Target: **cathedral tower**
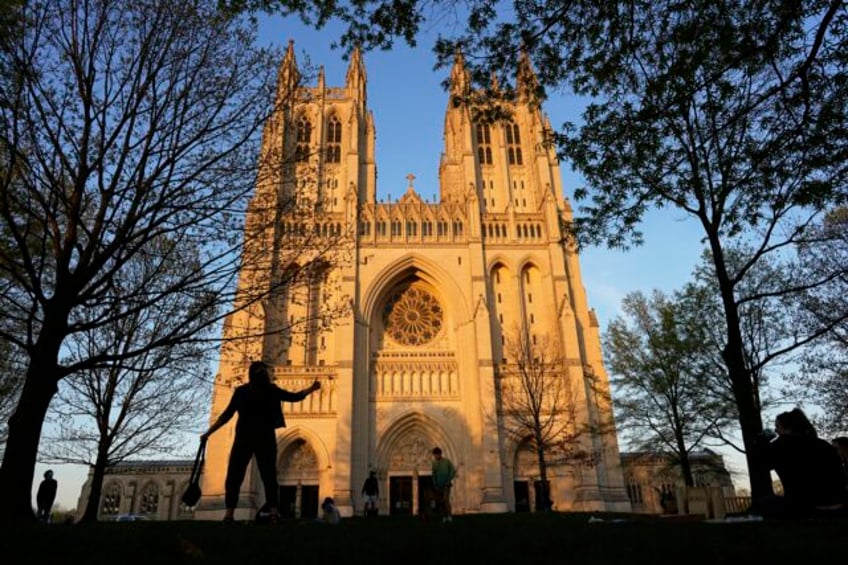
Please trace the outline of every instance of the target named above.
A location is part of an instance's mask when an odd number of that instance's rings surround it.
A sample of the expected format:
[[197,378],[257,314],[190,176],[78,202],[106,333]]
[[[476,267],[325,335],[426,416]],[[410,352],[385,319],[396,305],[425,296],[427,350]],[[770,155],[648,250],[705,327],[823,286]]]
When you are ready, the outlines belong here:
[[[316,514],[319,499],[331,495],[346,516],[362,510],[360,487],[372,469],[380,480],[382,513],[399,514],[420,512],[429,505],[430,450],[438,445],[459,469],[452,500],[456,513],[526,510],[537,492],[539,473],[525,437],[511,433],[503,405],[504,386],[519,364],[509,345],[517,340],[558,351],[559,359],[552,377],[568,384],[576,418],[571,430],[595,430],[578,436],[580,451],[594,455],[581,463],[552,453],[548,468],[552,502],[558,510],[628,510],[602,360],[597,319],[588,307],[575,250],[566,244],[561,225],[571,220],[571,210],[563,195],[558,159],[546,139],[551,128],[535,97],[536,77],[526,56],[522,58],[517,83],[519,95],[507,121],[485,122],[475,118],[475,109],[458,102],[472,91],[461,53],[456,55],[452,71],[439,176],[440,202],[427,204],[416,191],[411,174],[406,194],[392,203],[376,201],[375,122],[367,106],[367,75],[360,51],[352,52],[343,88],[326,87],[323,69],[314,87],[302,87],[291,43],[279,71],[277,107],[265,127],[255,196],[248,211],[236,313],[228,317],[211,409],[212,420],[225,408],[234,387],[245,380],[249,362],[259,358],[271,364],[278,385],[297,391],[318,377],[323,389],[302,403],[284,406],[289,427],[278,430],[278,478],[281,485],[281,510],[306,517]],[[199,518],[222,515],[224,480],[233,424],[210,437]],[[255,469],[250,469],[237,512],[248,517],[265,498]]]

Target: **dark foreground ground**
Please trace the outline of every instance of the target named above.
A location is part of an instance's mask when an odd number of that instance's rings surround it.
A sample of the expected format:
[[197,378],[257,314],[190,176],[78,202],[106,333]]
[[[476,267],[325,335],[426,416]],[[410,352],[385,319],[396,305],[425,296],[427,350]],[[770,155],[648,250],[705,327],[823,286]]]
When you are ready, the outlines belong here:
[[275,525],[233,524],[206,522],[150,522],[100,523],[89,525],[22,525],[0,529],[0,563],[91,564],[157,563],[284,564],[376,564],[453,563],[482,564],[612,563],[626,565],[637,563],[711,564],[773,564],[813,565],[821,563],[848,563],[848,519],[824,521],[713,523],[688,519],[552,513],[547,515],[519,514],[457,516],[452,524],[426,522],[413,518],[346,519],[336,527],[304,522],[284,522]]

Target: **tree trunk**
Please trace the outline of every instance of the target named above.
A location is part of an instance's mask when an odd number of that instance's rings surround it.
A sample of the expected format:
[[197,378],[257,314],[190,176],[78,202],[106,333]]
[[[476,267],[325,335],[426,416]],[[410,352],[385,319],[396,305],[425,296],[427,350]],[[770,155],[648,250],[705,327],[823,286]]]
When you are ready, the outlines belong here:
[[31,494],[40,438],[43,424],[50,402],[57,390],[55,354],[51,363],[49,355],[36,355],[32,357],[18,404],[8,424],[8,435],[4,457],[0,471],[0,500],[4,501],[0,506],[0,521],[7,522],[35,521],[32,505]]
[[695,485],[694,478],[692,472],[691,464],[688,453],[684,448],[679,451],[679,462],[681,473],[683,477],[685,485],[688,487],[694,487]]
[[[766,462],[761,459],[756,448],[758,438],[763,431],[761,415],[758,407],[753,399],[753,392],[746,370],[742,376],[734,378],[731,370],[731,375],[734,385],[734,393],[737,398],[737,403],[739,410],[739,417],[750,481],[752,497],[754,501],[760,500],[765,496],[773,494],[771,475]],[[741,393],[737,391],[737,379],[748,385],[748,391],[741,387]],[[740,393],[747,402],[739,400]]]
[[14,413],[9,420],[6,448],[0,471],[0,514],[0,522],[14,522],[35,521],[31,497],[32,487],[42,428],[50,402],[57,391],[60,376],[58,363],[60,347],[67,333],[69,309],[62,306],[62,300],[54,297],[55,302],[44,307],[44,321],[35,344],[29,352],[29,364],[20,398]]
[[541,444],[537,448],[537,453],[540,477],[540,487],[536,497],[536,512],[546,512],[550,510],[552,506],[552,502],[550,496],[550,488],[547,477],[547,466],[545,456],[545,448]]
[[758,397],[753,385],[751,372],[745,364],[744,345],[738,308],[735,301],[734,288],[727,271],[722,248],[716,233],[711,233],[709,239],[726,321],[727,340],[722,354],[731,383],[738,414],[745,451],[752,497],[755,502],[765,496],[773,493],[769,471],[755,449],[757,438],[763,430]]
[[106,465],[106,457],[101,457],[99,453],[93,469],[90,490],[85,510],[78,523],[89,523],[96,522],[98,518],[98,512],[99,510]]

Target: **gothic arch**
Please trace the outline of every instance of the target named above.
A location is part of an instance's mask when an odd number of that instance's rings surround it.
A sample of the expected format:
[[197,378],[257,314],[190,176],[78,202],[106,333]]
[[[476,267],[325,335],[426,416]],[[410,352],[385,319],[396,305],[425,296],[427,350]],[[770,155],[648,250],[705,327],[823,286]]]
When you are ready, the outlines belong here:
[[416,459],[409,461],[410,468],[403,470],[410,470],[414,467],[424,471],[429,471],[430,459],[429,455],[433,447],[437,446],[441,447],[447,457],[454,461],[459,461],[459,452],[450,437],[439,422],[433,418],[420,412],[410,412],[398,418],[388,426],[381,436],[375,454],[374,466],[384,471],[388,471],[398,466],[397,456],[403,452],[406,457],[412,456]]
[[512,265],[508,258],[504,257],[501,253],[497,253],[488,260],[487,267],[487,274],[490,276],[498,266],[508,269],[510,271],[514,271],[514,265]]
[[371,285],[364,294],[362,313],[365,320],[370,320],[375,313],[386,293],[399,281],[408,275],[413,274],[434,287],[441,290],[440,294],[446,305],[446,309],[453,313],[452,319],[458,322],[468,320],[471,316],[468,306],[464,301],[458,298],[463,296],[461,289],[457,286],[455,281],[436,263],[430,259],[414,254],[410,254],[385,268],[375,276]]
[[283,433],[277,438],[278,454],[278,458],[282,458],[285,455],[286,451],[300,442],[305,442],[316,456],[317,471],[321,472],[327,469],[331,466],[331,461],[328,449],[320,437],[310,430],[300,427],[293,427],[291,428],[285,428]]
[[541,270],[543,270],[541,266],[545,264],[545,260],[541,257],[539,257],[537,253],[531,252],[521,257],[516,263],[517,267],[516,272],[523,273],[526,268],[531,267]]
[[514,439],[510,439],[505,447],[507,456],[506,461],[509,462],[514,480],[524,478],[537,477],[539,473],[538,460],[533,450],[529,445],[530,440],[529,436],[519,440]]
[[119,514],[126,503],[124,500],[124,495],[125,489],[123,484],[118,480],[112,480],[103,486],[100,503],[99,516],[113,516]]
[[163,490],[157,481],[150,479],[143,486],[140,492],[139,509],[139,514],[152,515],[156,515],[159,513]]

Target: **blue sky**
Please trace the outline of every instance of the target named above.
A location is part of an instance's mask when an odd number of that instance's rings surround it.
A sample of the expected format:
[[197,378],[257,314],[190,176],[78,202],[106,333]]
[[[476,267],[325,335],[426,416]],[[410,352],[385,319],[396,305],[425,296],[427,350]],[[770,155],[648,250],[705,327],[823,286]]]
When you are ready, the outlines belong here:
[[[415,174],[415,189],[428,200],[438,195],[438,166],[443,147],[443,129],[447,96],[441,85],[450,69],[434,71],[435,57],[431,49],[436,33],[426,29],[417,48],[409,48],[400,41],[392,51],[368,52],[364,56],[368,81],[368,105],[374,115],[376,128],[377,199],[399,198],[406,189],[408,173]],[[626,252],[594,247],[582,251],[580,261],[583,279],[590,306],[596,309],[602,332],[619,312],[621,300],[627,293],[638,290],[649,293],[653,288],[671,292],[687,282],[701,252],[700,228],[678,211],[667,210],[648,214],[642,227],[645,237],[644,245]],[[285,47],[290,39],[294,41],[298,64],[324,65],[327,86],[343,86],[347,64],[341,51],[329,47],[338,36],[331,28],[315,32],[296,21],[265,17],[260,20],[260,42]],[[65,507],[75,507],[87,470],[82,466],[53,466],[59,484],[58,503]],[[542,106],[555,128],[567,120],[578,120],[586,100],[556,93]],[[574,189],[583,185],[583,180],[565,163],[561,163],[565,196],[571,200]],[[38,464],[33,487],[33,499],[43,472],[48,466]],[[742,460],[736,457],[728,461],[736,470],[743,470]]]

